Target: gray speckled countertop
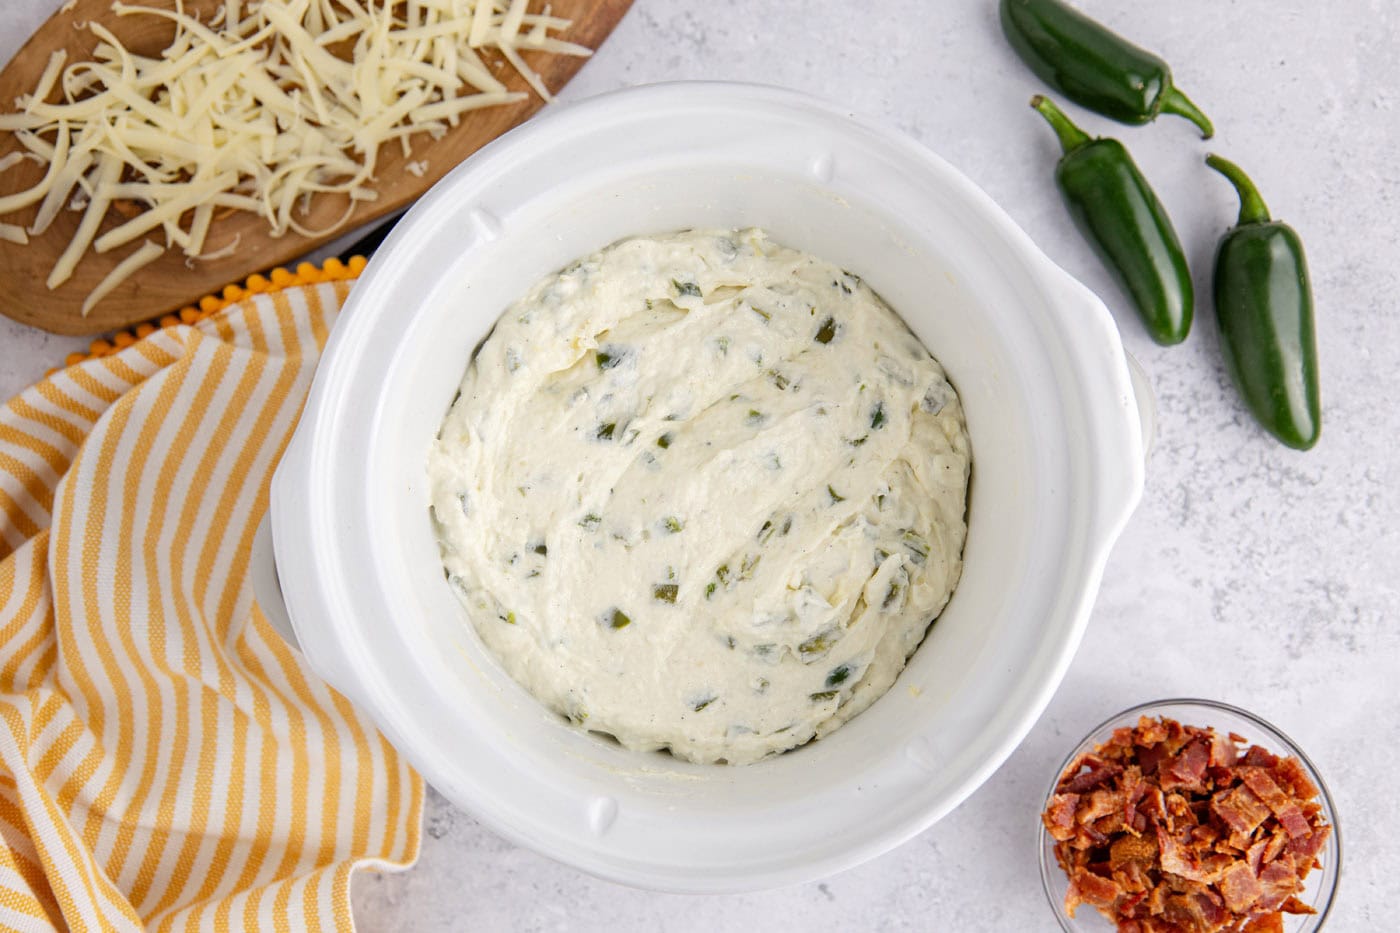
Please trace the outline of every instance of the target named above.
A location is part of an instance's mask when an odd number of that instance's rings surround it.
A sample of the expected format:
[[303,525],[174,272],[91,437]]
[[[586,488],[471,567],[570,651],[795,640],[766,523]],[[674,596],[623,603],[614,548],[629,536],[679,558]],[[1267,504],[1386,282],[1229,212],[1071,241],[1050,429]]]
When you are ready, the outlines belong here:
[[[639,892],[598,881],[506,843],[434,794],[429,798],[421,863],[406,875],[357,877],[353,896],[360,930],[435,930],[1049,930],[1054,925],[1040,889],[1034,841],[1036,811],[1049,776],[1071,744],[1101,718],[1145,699],[1180,695],[1220,699],[1255,711],[1291,734],[1314,759],[1335,795],[1346,848],[1342,887],[1329,929],[1367,932],[1392,925],[1400,874],[1400,810],[1394,802],[1400,763],[1400,531],[1397,379],[1400,336],[1400,6],[1381,0],[1185,0],[1153,5],[1081,0],[1079,5],[1169,57],[1185,90],[1210,113],[1221,133],[1211,147],[1243,163],[1263,189],[1271,207],[1304,235],[1312,262],[1324,383],[1325,429],[1321,445],[1308,455],[1283,450],[1253,427],[1225,377],[1209,312],[1182,347],[1164,351],[1152,344],[1069,221],[1053,190],[1054,138],[1025,105],[1038,84],[1001,42],[993,0],[639,0],[620,28],[565,93],[571,99],[630,84],[685,78],[735,79],[787,85],[844,102],[921,140],[979,182],[1061,264],[1105,296],[1156,391],[1160,426],[1143,501],[1112,557],[1083,647],[1044,717],[994,778],[953,814],[906,845],[859,868],[817,883],[752,895],[697,898]],[[1133,131],[1075,111],[1089,129],[1124,138],[1168,205],[1194,264],[1198,294],[1208,294],[1213,243],[1235,213],[1233,194],[1198,161],[1208,151],[1185,121],[1170,119]],[[0,320],[0,395],[8,397],[78,344]],[[7,0],[0,58],[6,58],[59,0]]]

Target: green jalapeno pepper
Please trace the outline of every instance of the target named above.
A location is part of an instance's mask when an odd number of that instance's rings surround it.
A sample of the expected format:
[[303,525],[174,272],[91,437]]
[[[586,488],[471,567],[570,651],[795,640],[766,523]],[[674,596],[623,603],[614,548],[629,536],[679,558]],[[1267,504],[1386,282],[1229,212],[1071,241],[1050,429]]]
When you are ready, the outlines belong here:
[[1091,138],[1067,118],[1053,103],[1038,94],[1031,102],[1056,132],[1064,151],[1056,170],[1057,183],[1073,219],[1132,298],[1151,337],[1162,345],[1178,344],[1188,336],[1193,316],[1194,294],[1189,268],[1181,244],[1164,208],[1122,143],[1110,138]]
[[1286,224],[1273,220],[1256,187],[1238,166],[1213,154],[1206,163],[1227,178],[1236,189],[1241,203],[1238,221],[1220,240],[1214,268],[1214,299],[1227,368],[1250,410],[1259,423],[1284,444],[1303,451],[1315,446],[1321,431],[1320,396],[1312,297],[1304,250],[1298,234]]
[[1132,44],[1059,0],[1001,0],[1000,9],[1002,27],[1011,45],[1039,77],[1082,106],[1120,122],[1135,125],[1147,124],[1163,112],[1184,116],[1197,125],[1206,139],[1214,135],[1211,121],[1173,84],[1170,68],[1161,58]]

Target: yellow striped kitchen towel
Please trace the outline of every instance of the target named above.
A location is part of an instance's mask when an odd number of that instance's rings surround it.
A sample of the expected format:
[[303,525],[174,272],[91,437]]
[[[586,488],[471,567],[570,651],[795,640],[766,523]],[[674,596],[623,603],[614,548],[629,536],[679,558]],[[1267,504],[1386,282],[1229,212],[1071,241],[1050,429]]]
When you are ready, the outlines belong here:
[[418,857],[423,784],[365,717],[313,673],[260,615],[249,584],[249,546],[267,506],[269,480],[297,421],[328,331],[360,263],[255,278],[167,324],[94,347],[95,355],[55,372],[0,410],[0,881],[0,930],[202,929],[352,930],[348,883],[355,867],[402,869]]

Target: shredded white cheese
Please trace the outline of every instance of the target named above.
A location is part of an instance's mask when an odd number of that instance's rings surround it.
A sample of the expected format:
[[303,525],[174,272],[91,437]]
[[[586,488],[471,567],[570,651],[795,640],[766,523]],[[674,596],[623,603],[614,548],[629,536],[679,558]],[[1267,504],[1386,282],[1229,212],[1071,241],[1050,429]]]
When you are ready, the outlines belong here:
[[[236,252],[241,240],[241,233],[235,235],[232,240],[223,246],[217,249],[203,253],[200,258],[208,260],[215,260],[225,258],[232,255]],[[193,266],[193,257],[186,259],[186,266],[192,268]]]
[[[321,234],[300,223],[316,194],[341,194],[349,199],[346,212],[329,230],[344,224],[355,203],[377,197],[373,186],[379,146],[397,141],[407,156],[416,132],[439,138],[471,110],[517,102],[528,95],[510,92],[491,72],[476,50],[495,49],[548,101],[549,90],[516,49],[582,56],[591,50],[548,34],[569,27],[570,20],[528,12],[528,0],[226,0],[206,23],[183,10],[113,3],[118,16],[160,17],[175,22],[176,35],[157,58],[134,54],[98,23],[82,24],[99,39],[91,60],[69,63],[62,51],[53,53],[32,92],[17,99],[15,113],[0,114],[0,130],[12,131],[23,150],[0,159],[0,172],[29,157],[47,164],[43,179],[32,188],[0,197],[0,216],[40,204],[27,234],[42,235],[63,209],[83,212],[77,231],[47,277],[50,290],[63,285],[89,250],[105,253],[153,233],[194,261],[227,254],[203,250],[211,225],[225,209],[256,212],[267,221],[271,234]],[[149,239],[110,274],[84,304],[84,314],[124,278],[164,250]],[[132,202],[142,210],[115,227],[99,231],[114,202]],[[26,232],[15,224],[2,224],[0,238],[20,243]],[[422,160],[405,166],[415,176],[427,173]]]
[[148,240],[111,270],[87,296],[82,307],[82,313],[85,318],[94,306],[114,290],[117,286],[143,267],[161,256],[165,251],[159,244]]

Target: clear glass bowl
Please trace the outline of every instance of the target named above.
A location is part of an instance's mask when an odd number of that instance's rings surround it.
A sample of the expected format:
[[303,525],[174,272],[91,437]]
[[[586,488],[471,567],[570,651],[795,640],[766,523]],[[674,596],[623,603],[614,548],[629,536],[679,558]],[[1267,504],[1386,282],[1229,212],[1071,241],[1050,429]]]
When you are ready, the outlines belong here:
[[[1141,704],[1117,714],[1093,729],[1069,754],[1052,775],[1041,812],[1047,807],[1060,777],[1077,758],[1107,740],[1116,728],[1135,725],[1141,716],[1170,718],[1190,726],[1214,728],[1217,732],[1233,732],[1279,756],[1295,756],[1319,790],[1323,816],[1333,831],[1318,855],[1322,867],[1310,873],[1299,898],[1318,912],[1312,915],[1284,915],[1286,933],[1314,933],[1324,926],[1339,882],[1342,846],[1334,806],[1329,790],[1311,761],[1293,741],[1266,721],[1246,711],[1220,702],[1198,699],[1167,699]],[[1071,919],[1063,906],[1069,880],[1054,858],[1054,842],[1037,814],[1041,875],[1044,891],[1062,930],[1068,933],[1111,933],[1115,926],[1089,904],[1082,904]]]

